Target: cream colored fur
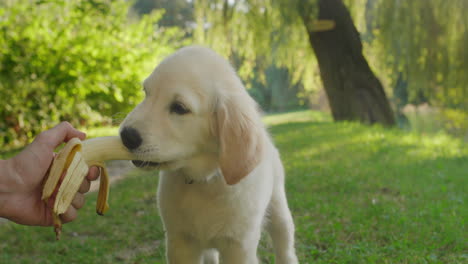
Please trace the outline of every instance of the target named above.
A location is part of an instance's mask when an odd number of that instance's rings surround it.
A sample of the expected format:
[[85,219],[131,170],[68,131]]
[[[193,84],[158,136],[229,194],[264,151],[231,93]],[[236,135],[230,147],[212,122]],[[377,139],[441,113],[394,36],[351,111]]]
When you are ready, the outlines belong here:
[[[195,46],[183,48],[164,60],[144,82],[146,97],[127,117],[121,126],[135,128],[142,137],[142,144],[132,151],[143,160],[161,163],[160,180],[158,190],[158,205],[166,233],[167,261],[171,264],[207,263],[258,264],[256,253],[263,225],[271,236],[275,251],[277,264],[298,264],[294,246],[294,225],[287,203],[284,186],[284,173],[279,154],[262,123],[256,103],[249,95],[229,63],[210,49]],[[182,103],[191,112],[183,115],[171,112],[171,105],[176,101]]]

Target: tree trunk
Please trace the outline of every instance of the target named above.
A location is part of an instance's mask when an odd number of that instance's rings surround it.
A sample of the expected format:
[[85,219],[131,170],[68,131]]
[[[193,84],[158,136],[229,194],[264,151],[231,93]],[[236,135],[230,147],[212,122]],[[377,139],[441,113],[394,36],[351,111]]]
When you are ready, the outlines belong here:
[[335,21],[335,27],[331,30],[318,32],[313,27],[313,17],[306,15],[302,15],[303,22],[307,29],[310,42],[318,61],[321,77],[329,102],[334,120],[353,120],[371,124],[380,123],[386,126],[396,125],[394,115],[380,81],[374,75],[362,53],[362,46],[359,34],[346,7],[341,0],[319,0],[319,20],[331,20]]

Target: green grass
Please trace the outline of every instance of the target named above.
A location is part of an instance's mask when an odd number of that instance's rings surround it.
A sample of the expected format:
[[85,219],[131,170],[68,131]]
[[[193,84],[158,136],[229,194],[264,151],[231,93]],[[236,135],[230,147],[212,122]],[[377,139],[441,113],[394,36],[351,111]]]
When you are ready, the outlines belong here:
[[[269,116],[265,119],[281,152],[287,175],[287,188],[289,203],[296,225],[296,248],[302,263],[468,263],[467,231],[465,226],[468,213],[466,188],[468,184],[468,147],[461,141],[442,135],[427,136],[352,123],[331,123],[329,118],[318,113],[305,111]],[[0,263],[164,263],[164,233],[157,213],[155,195],[157,175],[150,172],[134,172],[111,188],[110,199],[111,208],[106,216],[100,217],[94,214],[95,194],[91,194],[86,205],[75,222],[65,225],[62,241],[56,242],[51,228],[26,227],[8,223],[0,226]],[[268,239],[264,239],[259,250],[262,263],[274,263]]]

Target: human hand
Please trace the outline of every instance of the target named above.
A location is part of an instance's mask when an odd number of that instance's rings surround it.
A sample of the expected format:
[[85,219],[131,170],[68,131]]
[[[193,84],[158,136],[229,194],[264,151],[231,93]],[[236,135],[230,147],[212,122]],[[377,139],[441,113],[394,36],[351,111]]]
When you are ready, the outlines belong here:
[[[85,133],[79,131],[75,129],[67,122],[63,122],[51,129],[43,132],[36,137],[33,142],[24,149],[21,153],[9,160],[3,161],[0,168],[0,216],[20,224],[31,225],[49,226],[53,225],[53,221],[52,210],[41,200],[43,184],[48,171],[55,155],[54,149],[64,142],[68,141],[72,138],[77,137],[82,140],[86,137]],[[88,192],[90,187],[90,181],[96,180],[99,176],[99,169],[96,167],[92,167],[73,200],[71,205],[61,218],[64,223],[74,220],[77,216],[77,209],[80,209],[84,203],[84,193]]]

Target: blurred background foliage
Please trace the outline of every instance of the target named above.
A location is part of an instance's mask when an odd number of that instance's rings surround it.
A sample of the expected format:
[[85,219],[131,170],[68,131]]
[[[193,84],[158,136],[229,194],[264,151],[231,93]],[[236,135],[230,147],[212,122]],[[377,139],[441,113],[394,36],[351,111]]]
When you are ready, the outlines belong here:
[[[7,146],[21,145],[31,140],[34,135],[62,120],[67,120],[80,127],[111,125],[121,119],[142,98],[141,83],[144,78],[161,59],[184,45],[199,44],[209,46],[228,58],[239,73],[250,93],[268,113],[305,108],[327,111],[327,100],[323,91],[318,68],[301,15],[316,16],[315,0],[116,0],[7,0],[0,2],[0,97],[4,101],[0,107],[0,144]],[[444,130],[456,135],[468,138],[468,52],[466,48],[468,41],[468,0],[420,0],[410,1],[388,0],[344,0],[361,35],[365,55],[373,71],[383,84],[402,127],[411,127],[423,132]]]
[[0,3],[0,96],[3,101],[0,111],[1,121],[0,126],[0,145],[24,144],[36,134],[62,120],[67,120],[78,126],[106,125],[111,123],[112,118],[123,116],[141,99],[140,84],[146,73],[151,70],[154,61],[172,52],[183,44],[183,30],[175,27],[159,27],[158,23],[165,11],[155,11],[140,17],[129,16],[130,3],[122,1],[79,0],[69,1],[45,1],[14,0]]

